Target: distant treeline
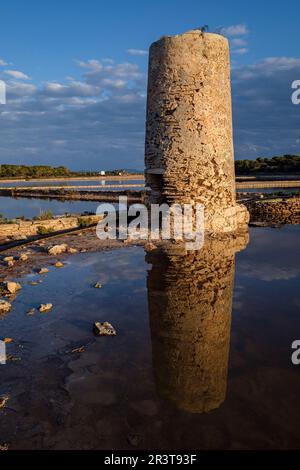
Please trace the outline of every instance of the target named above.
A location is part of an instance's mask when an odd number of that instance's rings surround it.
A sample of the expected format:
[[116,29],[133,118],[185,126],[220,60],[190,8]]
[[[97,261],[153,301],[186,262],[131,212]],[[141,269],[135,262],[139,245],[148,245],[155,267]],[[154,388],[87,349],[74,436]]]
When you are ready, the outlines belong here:
[[[66,167],[63,166],[55,167],[44,165],[29,166],[25,165],[18,165],[2,164],[0,167],[0,178],[19,178],[30,179],[34,178],[71,177],[76,177],[97,176],[101,175],[101,171],[72,171]],[[110,176],[125,175],[132,174],[132,172],[127,170],[122,169],[120,170],[116,170],[106,171],[104,175]]]
[[236,175],[262,174],[260,173],[268,174],[289,173],[291,174],[300,173],[300,156],[294,155],[284,155],[282,156],[277,156],[270,158],[260,157],[255,160],[237,160],[235,163]]

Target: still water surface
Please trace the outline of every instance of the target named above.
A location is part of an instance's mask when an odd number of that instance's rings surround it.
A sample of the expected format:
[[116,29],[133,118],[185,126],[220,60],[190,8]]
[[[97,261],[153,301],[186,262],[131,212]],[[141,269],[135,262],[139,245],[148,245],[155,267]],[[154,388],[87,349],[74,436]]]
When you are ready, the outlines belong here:
[[50,210],[55,215],[64,215],[65,213],[78,214],[86,211],[91,212],[95,212],[100,202],[98,201],[78,201],[66,200],[64,201],[57,199],[18,198],[4,197],[0,197],[0,214],[7,218],[13,219],[22,216],[29,219],[40,214],[41,212]]
[[[1,366],[0,396],[9,394],[11,398],[5,411],[1,411],[0,442],[10,443],[11,448],[76,449],[253,449],[300,448],[299,418],[300,368],[291,364],[291,342],[300,338],[300,226],[286,226],[280,229],[259,228],[250,230],[250,244],[242,251],[238,252],[248,240],[240,240],[235,243],[208,242],[199,254],[186,256],[170,251],[145,253],[142,247],[125,248],[110,252],[79,254],[69,258],[67,266],[59,270],[52,268],[40,286],[28,285],[37,275],[20,279],[23,289],[13,303],[13,309],[0,323],[1,337],[11,337],[15,341],[8,345],[8,352],[21,360]],[[94,321],[110,321],[119,332],[116,338],[95,338],[91,332]],[[25,315],[28,309],[48,301],[54,304],[53,310],[47,314]],[[73,349],[85,345],[83,354],[70,353]],[[101,291],[92,287],[98,280],[104,285]]]

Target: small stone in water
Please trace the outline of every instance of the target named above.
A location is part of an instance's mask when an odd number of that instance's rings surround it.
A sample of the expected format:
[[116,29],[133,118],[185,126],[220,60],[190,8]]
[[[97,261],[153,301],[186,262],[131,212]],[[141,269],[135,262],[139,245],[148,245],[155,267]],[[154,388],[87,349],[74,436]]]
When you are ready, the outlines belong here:
[[39,309],[40,313],[44,313],[49,311],[53,308],[53,304],[49,303],[50,304],[42,304]]
[[27,313],[27,315],[31,316],[35,314],[35,308],[30,309]]
[[11,309],[11,304],[8,302],[2,299],[0,299],[0,314],[3,313],[8,313]]
[[0,409],[4,408],[9,399],[9,396],[3,396],[5,397],[0,397]]
[[94,287],[97,289],[101,289],[102,288],[102,284],[99,282],[97,282]]
[[115,329],[109,322],[99,323],[101,322],[96,322],[94,325],[94,333],[98,336],[117,336],[115,335],[117,334]]
[[41,268],[39,272],[40,276],[41,275],[48,273],[50,271],[46,268]]
[[0,451],[8,451],[9,447],[9,445],[7,444],[0,444]]
[[62,262],[58,261],[59,262],[56,262],[54,266],[57,268],[61,268],[65,266],[64,265]]

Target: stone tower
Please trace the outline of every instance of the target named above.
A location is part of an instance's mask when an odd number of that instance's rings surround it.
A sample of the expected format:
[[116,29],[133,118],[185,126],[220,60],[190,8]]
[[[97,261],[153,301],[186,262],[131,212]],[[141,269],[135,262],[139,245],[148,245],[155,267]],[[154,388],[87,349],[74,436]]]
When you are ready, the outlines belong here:
[[204,205],[206,230],[216,232],[231,232],[241,228],[247,229],[248,213],[246,207],[236,204],[232,121],[229,48],[227,38],[217,34],[204,33],[199,30],[193,30],[181,35],[164,37],[151,45],[149,61],[148,94],[145,157],[145,176],[149,203],[199,203]]
[[224,402],[226,396],[228,363],[235,261],[235,252],[244,248],[248,241],[247,233],[237,237],[230,237],[226,240],[207,239],[203,250],[187,254],[183,251],[175,251],[171,244],[147,253],[146,259],[152,266],[147,278],[149,312],[152,347],[152,357],[154,375],[157,392],[161,397],[171,402],[178,408],[195,413],[207,412],[217,408]]

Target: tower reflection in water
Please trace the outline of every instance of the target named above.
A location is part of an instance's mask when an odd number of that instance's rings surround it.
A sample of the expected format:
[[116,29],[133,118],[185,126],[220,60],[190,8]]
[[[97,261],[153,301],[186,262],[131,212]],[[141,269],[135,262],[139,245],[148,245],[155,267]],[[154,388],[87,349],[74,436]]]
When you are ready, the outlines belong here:
[[172,244],[146,253],[146,261],[153,266],[149,271],[147,281],[154,377],[158,395],[171,402],[178,408],[195,413],[207,412],[217,408],[224,402],[226,394],[232,306],[235,264],[235,253],[245,247],[248,241],[248,233],[237,237],[231,237],[225,240],[207,239],[204,247],[199,252],[186,252]]

